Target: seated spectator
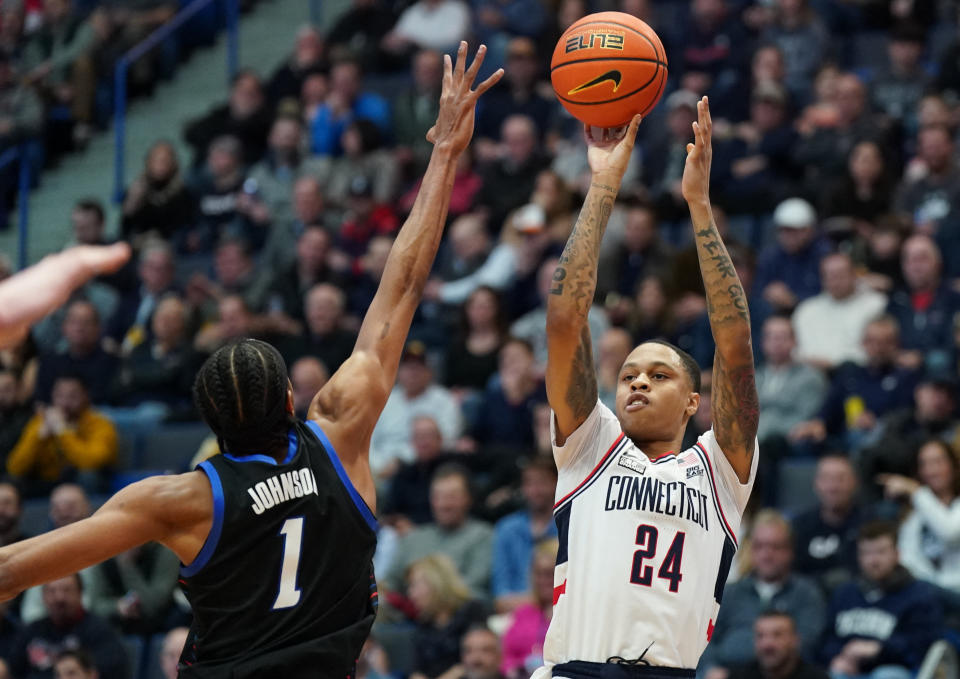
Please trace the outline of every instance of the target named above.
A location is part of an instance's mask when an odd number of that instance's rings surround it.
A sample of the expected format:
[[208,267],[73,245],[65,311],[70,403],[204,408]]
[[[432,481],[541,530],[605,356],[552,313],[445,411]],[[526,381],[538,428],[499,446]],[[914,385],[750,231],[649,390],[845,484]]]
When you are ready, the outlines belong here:
[[306,420],[309,407],[317,393],[326,383],[329,378],[329,372],[324,364],[318,359],[312,356],[305,356],[292,363],[290,370],[290,379],[293,391],[294,411],[298,419]]
[[960,602],[960,459],[955,451],[943,440],[933,439],[921,446],[917,454],[917,467],[916,478],[900,475],[886,475],[881,478],[887,498],[907,501],[912,508],[900,528],[898,544],[902,563],[913,576],[949,591],[947,597],[955,610]]
[[22,515],[22,498],[19,487],[10,481],[0,481],[0,546],[5,546],[19,541],[29,537],[22,532],[20,523]]
[[[5,150],[14,146],[23,141],[38,135],[42,129],[44,121],[44,113],[43,104],[32,87],[17,78],[16,65],[9,54],[0,48],[0,150]],[[9,177],[12,186],[16,179],[12,173]],[[0,220],[5,220],[7,215],[0,215]],[[7,179],[6,173],[0,175]]]
[[365,256],[358,263],[359,272],[355,272],[353,283],[348,288],[348,306],[350,317],[359,318],[365,314],[378,289],[394,240],[392,236],[376,236],[370,240]]
[[686,153],[686,144],[692,140],[691,125],[697,118],[696,107],[698,98],[695,93],[681,87],[668,96],[662,106],[666,112],[666,129],[657,134],[647,133],[641,142],[642,172],[642,185],[648,188],[650,197],[660,218],[668,222],[686,219],[688,209],[680,191],[680,186]]
[[756,517],[753,524],[750,546],[753,569],[751,574],[727,586],[723,595],[723,603],[710,644],[701,658],[699,667],[703,670],[719,667],[728,669],[737,664],[749,662],[752,650],[751,637],[754,623],[764,611],[771,609],[789,614],[796,620],[800,639],[800,653],[805,657],[813,657],[824,625],[825,605],[817,584],[808,577],[792,573],[793,547],[790,525],[781,514],[773,510],[763,510]]
[[197,207],[193,196],[185,185],[176,151],[171,142],[162,140],[153,144],[147,152],[143,171],[128,187],[123,204],[121,229],[124,237],[136,246],[152,235],[170,241],[179,233],[188,230],[195,220]]
[[326,46],[322,35],[313,25],[303,25],[296,33],[294,49],[289,59],[274,71],[267,85],[267,93],[268,101],[275,102],[290,98],[295,99],[299,98],[304,81],[308,75],[316,71],[325,70],[326,64],[325,54]]
[[792,320],[797,342],[797,359],[824,370],[830,370],[846,361],[862,364],[865,359],[863,348],[859,343],[866,325],[883,311],[886,305],[886,296],[858,282],[852,259],[846,253],[834,253],[824,257],[820,264],[822,292],[799,303],[793,314]]
[[397,382],[374,429],[370,446],[370,463],[375,476],[390,475],[395,469],[398,462],[408,462],[414,459],[411,443],[411,422],[417,415],[426,415],[434,418],[443,435],[444,445],[452,445],[461,432],[462,420],[459,406],[446,389],[434,383],[433,372],[427,361],[425,344],[415,340],[407,343],[402,355],[397,375]]
[[442,554],[431,554],[415,561],[410,566],[407,573],[407,594],[417,613],[417,624],[413,638],[414,659],[411,678],[436,679],[456,665],[460,657],[460,642],[472,625],[484,623],[488,612],[486,606],[480,601],[474,598],[468,585],[460,575],[450,558]]
[[263,257],[263,261],[275,271],[285,270],[295,259],[296,245],[301,236],[312,226],[327,226],[331,229],[338,225],[330,224],[326,212],[322,186],[317,178],[311,175],[304,175],[293,183],[293,199],[292,216],[289,220],[275,219],[267,234]]
[[[412,82],[409,87],[393,98],[391,103],[393,112],[392,123],[396,145],[394,152],[401,170],[407,172],[406,176],[423,176],[433,145],[426,139],[426,135],[437,119],[443,64],[441,53],[433,50],[421,50],[415,54],[411,62]],[[491,95],[488,91],[484,99]],[[468,157],[467,152],[461,157]]]
[[[454,220],[448,230],[445,246],[439,255],[435,271],[439,279],[444,282],[455,281],[470,276],[480,270],[491,255],[493,245],[486,227],[486,221],[480,213],[470,213],[461,216]],[[466,294],[448,300],[449,294],[442,298],[448,303],[461,304],[473,290]]]
[[610,251],[608,256],[601,258],[598,270],[597,299],[600,303],[608,302],[610,294],[628,298],[632,296],[643,278],[650,275],[665,276],[670,273],[674,255],[673,249],[663,241],[659,234],[656,214],[651,206],[640,203],[630,205],[626,212],[622,240],[616,249]]
[[916,25],[900,22],[889,34],[887,45],[887,56],[888,64],[879,72],[873,75],[870,83],[871,97],[877,109],[903,125],[911,136],[918,124],[916,113],[919,101],[929,88],[931,79],[922,62],[925,38],[923,29]]
[[12,373],[15,379],[15,392],[17,401],[24,404],[32,402],[35,396],[37,375],[39,363],[36,344],[28,333],[19,343],[6,349],[0,350],[0,372],[8,371]]
[[919,130],[917,138],[917,157],[914,161],[914,166],[907,171],[896,195],[895,206],[898,211],[911,217],[916,228],[925,233],[936,234],[940,228],[954,228],[952,223],[960,217],[960,191],[956,186],[960,176],[954,154],[954,141],[950,128],[940,125],[932,125]]
[[[546,364],[546,302],[551,290],[554,286],[553,275],[559,263],[559,259],[551,258],[542,263],[537,272],[537,290],[540,300],[540,306],[517,319],[511,326],[510,331],[512,336],[528,341],[532,345],[537,365],[542,366]],[[597,306],[592,306],[588,315],[588,321],[592,337],[602,337],[609,326],[606,316],[602,309]],[[595,349],[594,361],[597,358]]]
[[848,156],[846,174],[830,188],[821,204],[821,211],[824,218],[839,216],[850,217],[862,223],[872,223],[890,210],[893,189],[889,162],[880,146],[874,140],[863,140],[854,145]]
[[267,289],[267,307],[270,312],[282,312],[296,321],[305,320],[305,299],[309,291],[319,284],[328,284],[338,287],[345,287],[342,274],[331,266],[333,241],[331,233],[316,223],[305,226],[295,245],[295,255],[292,261],[280,268],[273,269],[273,275]]
[[860,577],[837,588],[831,599],[824,638],[820,647],[820,658],[828,667],[833,676],[907,679],[913,677],[930,645],[940,636],[942,627],[941,607],[933,586],[914,579],[899,561],[896,526],[885,522],[872,522],[862,525],[857,542]]
[[353,0],[333,25],[327,36],[331,52],[349,52],[358,60],[363,68],[374,72],[389,69],[390,61],[380,50],[381,40],[393,26],[396,17],[392,4],[385,4],[377,0]]
[[761,40],[777,46],[783,55],[785,71],[785,84],[797,101],[806,101],[809,97],[813,78],[824,59],[828,56],[830,49],[830,36],[817,11],[805,0],[779,0],[773,4],[772,22],[761,33]]
[[948,287],[942,278],[943,262],[940,251],[935,242],[928,236],[917,234],[907,239],[903,244],[901,260],[905,286],[891,294],[887,311],[899,321],[901,330],[901,341],[903,348],[898,359],[899,363],[915,368],[926,367],[927,371],[936,372],[948,369],[948,351],[953,344],[952,331],[953,318],[960,310],[960,294]]
[[917,454],[924,442],[934,438],[952,440],[960,430],[956,410],[956,383],[952,380],[927,377],[914,388],[914,403],[912,407],[893,412],[883,418],[879,426],[880,434],[874,442],[862,450],[859,457],[859,471],[866,495],[870,500],[879,500],[881,489],[877,483],[878,475],[891,473],[907,477],[912,473]]
[[139,256],[136,286],[120,298],[119,306],[107,323],[106,336],[126,353],[149,337],[153,315],[161,299],[166,295],[176,292],[174,279],[175,273],[174,253],[171,247],[163,241],[153,241],[144,244]]
[[[525,464],[522,473],[521,491],[524,502],[524,508],[499,520],[494,527],[493,562],[491,588],[497,610],[501,612],[511,612],[530,602],[531,590],[535,599],[541,594],[536,590],[537,564],[534,557],[538,544],[558,536],[552,513],[557,480],[556,466],[551,458],[538,457]],[[537,605],[541,607],[546,603],[552,604],[552,590],[547,602],[538,601]],[[531,563],[533,570],[531,579]]]
[[[101,246],[113,244],[115,240],[108,239],[105,234],[105,214],[103,204],[97,199],[82,199],[75,203],[70,214],[70,219],[73,237],[68,246],[81,245],[88,245]],[[135,268],[132,259],[114,273],[97,275],[93,280],[112,289],[121,294],[129,291],[135,284]]]
[[100,490],[104,485],[103,475],[115,461],[117,454],[117,433],[112,422],[91,408],[88,391],[81,377],[61,374],[54,383],[52,404],[40,410],[27,424],[20,439],[7,459],[6,468],[9,474],[25,483],[29,496],[45,495],[52,485],[67,480],[77,479],[91,489]]
[[438,468],[430,484],[430,503],[433,522],[416,527],[400,538],[393,561],[385,574],[384,580],[390,588],[397,589],[415,562],[430,555],[440,553],[451,561],[451,565],[468,588],[477,596],[486,596],[490,577],[493,530],[488,524],[469,518],[472,499],[468,472],[460,465],[450,464]]
[[0,457],[4,462],[16,444],[33,413],[33,409],[28,405],[20,401],[17,391],[18,385],[16,376],[14,372],[6,369],[0,369]]
[[620,370],[635,345],[632,338],[628,332],[621,328],[612,327],[608,329],[598,342],[598,352],[599,356],[597,366],[599,395],[600,401],[614,412],[616,409],[615,402]]
[[557,539],[539,541],[532,552],[530,575],[532,600],[521,604],[511,613],[507,628],[503,635],[503,660],[501,666],[502,674],[507,677],[525,678],[543,664],[543,644],[552,616],[554,601],[554,571],[558,546]]
[[817,417],[798,424],[791,430],[789,437],[794,442],[808,441],[819,444],[831,436],[859,445],[884,415],[910,405],[912,401],[912,390],[918,379],[917,372],[899,367],[896,362],[899,349],[899,324],[892,316],[882,316],[867,324],[863,332],[862,344],[866,359],[865,364],[846,363],[838,367],[831,379],[829,390]]
[[723,0],[701,1],[690,4],[675,28],[678,32],[680,25],[684,26],[683,33],[669,34],[668,43],[671,47],[668,59],[687,86],[696,83],[698,87],[690,87],[695,92],[708,92],[712,86],[732,80],[747,63],[748,40],[745,31],[734,10],[734,4]]
[[239,295],[229,295],[218,301],[216,317],[199,331],[195,337],[193,343],[195,350],[204,354],[212,353],[221,346],[245,337],[270,337],[266,330],[264,320],[252,313],[247,302]]
[[[452,679],[506,679],[499,669],[502,662],[501,641],[497,634],[483,625],[475,624],[472,628],[468,629],[461,639],[461,662],[444,675]],[[459,671],[453,673],[454,668]]]
[[384,51],[395,58],[403,58],[409,56],[415,49],[429,49],[445,52],[453,51],[458,43],[468,36],[470,28],[470,9],[463,0],[418,0],[408,6],[400,15],[395,26],[382,38],[381,45]]
[[380,201],[377,197],[377,189],[373,181],[363,174],[354,176],[350,184],[345,204],[345,209],[337,241],[337,250],[346,260],[341,266],[352,271],[358,270],[360,258],[365,254],[370,240],[376,236],[394,236],[400,227],[400,221],[392,206],[387,202]]
[[447,347],[444,374],[444,385],[450,388],[481,390],[485,388],[489,379],[497,370],[499,352],[507,336],[505,315],[499,295],[491,287],[481,286],[470,295],[460,309],[460,325],[459,332]]
[[502,225],[511,211],[525,204],[533,192],[538,174],[547,164],[539,149],[539,132],[533,119],[526,115],[514,114],[504,119],[500,132],[501,147],[497,158],[488,164],[482,175],[482,186],[477,197],[478,204],[489,210],[488,223],[495,229]]
[[99,679],[100,675],[91,657],[81,648],[63,650],[59,653],[53,663],[54,679]]
[[359,62],[344,59],[334,64],[331,69],[330,92],[325,103],[318,108],[311,124],[311,149],[314,153],[330,156],[337,156],[342,153],[341,140],[346,127],[354,120],[365,119],[375,123],[385,137],[389,138],[391,132],[390,125],[390,109],[386,101],[378,95],[363,89],[363,73]]
[[179,560],[175,554],[157,543],[149,543],[124,552],[95,566],[93,583],[90,589],[90,611],[107,620],[124,635],[151,634],[162,631],[173,604],[173,597],[179,573]]
[[794,617],[788,613],[776,610],[762,612],[753,625],[753,643],[755,660],[747,665],[734,667],[728,675],[728,679],[828,679],[828,675],[824,670],[801,657],[800,650],[801,642]]
[[359,176],[367,180],[370,194],[377,203],[385,205],[395,199],[398,181],[398,167],[393,154],[384,147],[384,134],[371,120],[358,119],[347,123],[340,142],[344,153],[336,158],[326,158],[322,170],[325,199],[331,204],[342,209],[348,209],[351,195],[355,192],[354,182]]
[[[66,320],[76,301],[91,305],[95,316],[98,333],[102,331],[101,323],[113,317],[119,303],[119,295],[117,290],[112,286],[93,279],[77,289],[66,303],[49,314],[33,326],[31,334],[42,359],[45,355],[65,352],[71,344],[65,333],[66,327]],[[97,344],[99,347],[101,338],[98,334]],[[49,390],[49,384],[45,387]]]
[[342,324],[346,302],[345,294],[342,290],[328,283],[320,283],[311,288],[306,295],[304,303],[304,313],[306,320],[306,328],[302,334],[284,339],[279,343],[281,352],[289,365],[301,357],[309,355],[319,359],[334,373],[350,355],[356,342],[356,332],[345,329]]
[[186,326],[187,310],[181,298],[171,296],[160,301],[157,305],[151,323],[151,338],[136,346],[123,360],[117,376],[115,400],[127,409],[147,403],[158,404],[165,415],[186,415],[192,413],[191,389],[201,359],[193,350]]
[[109,398],[110,386],[119,361],[116,357],[105,352],[101,345],[101,326],[99,314],[93,304],[81,299],[68,305],[63,324],[63,334],[66,341],[66,351],[41,356],[38,369],[36,399],[43,403],[50,403],[54,381],[60,376],[69,373],[81,377],[93,403],[105,403]]
[[829,250],[826,242],[818,236],[816,212],[808,202],[800,198],[790,198],[780,203],[773,212],[773,220],[776,231],[776,243],[769,246],[761,253],[758,259],[754,283],[755,289],[776,312],[791,312],[798,303],[820,292],[819,262]]
[[856,575],[856,536],[863,519],[863,512],[857,500],[858,481],[852,462],[845,456],[835,453],[825,455],[818,460],[813,486],[817,501],[816,505],[798,514],[793,520],[795,570],[804,575],[818,579],[824,591],[831,591],[838,585],[849,581]]
[[184,137],[194,152],[193,166],[198,168],[208,156],[211,144],[218,138],[229,136],[237,139],[242,156],[239,163],[249,165],[257,162],[262,158],[266,150],[271,121],[271,113],[264,96],[263,87],[259,76],[251,70],[243,70],[234,75],[228,103],[217,107],[205,115],[188,123],[184,130]]
[[175,627],[167,632],[164,637],[159,659],[162,675],[162,679],[178,679],[178,666],[180,657],[189,635],[189,629],[186,627]]
[[16,676],[28,679],[48,678],[60,651],[79,646],[87,650],[92,658],[101,676],[122,679],[129,677],[129,666],[121,639],[106,620],[85,609],[82,599],[83,584],[79,575],[75,574],[41,586],[46,617],[27,624],[22,633],[15,652],[9,659],[11,668]]
[[[209,287],[213,298],[220,298],[227,295],[239,295],[250,301],[251,306],[255,307],[261,283],[256,270],[256,264],[248,242],[242,238],[224,237],[215,247],[213,261],[213,280],[208,280],[200,284]],[[193,276],[190,283],[195,283]]]
[[400,464],[395,474],[390,478],[383,514],[392,517],[391,522],[401,535],[412,528],[412,524],[422,525],[431,522],[430,488],[432,479],[439,468],[453,460],[455,454],[444,451],[442,434],[434,419],[426,415],[413,417],[411,424],[411,443],[414,453],[413,461]]
[[477,413],[474,418],[471,439],[483,449],[502,448],[523,453],[533,445],[533,408],[536,403],[544,401],[546,397],[543,383],[536,371],[532,347],[526,340],[513,338],[505,341],[499,352],[499,370],[481,395]]

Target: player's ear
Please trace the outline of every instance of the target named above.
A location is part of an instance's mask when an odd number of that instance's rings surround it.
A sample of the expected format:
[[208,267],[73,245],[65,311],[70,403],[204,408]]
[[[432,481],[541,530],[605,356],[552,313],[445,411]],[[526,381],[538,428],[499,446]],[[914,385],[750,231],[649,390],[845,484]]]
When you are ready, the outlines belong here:
[[690,392],[685,410],[688,417],[692,417],[697,411],[699,407],[700,401],[700,394],[696,392]]
[[292,383],[288,378],[287,400],[286,407],[286,411],[290,414],[294,414],[295,412],[294,406],[293,391]]

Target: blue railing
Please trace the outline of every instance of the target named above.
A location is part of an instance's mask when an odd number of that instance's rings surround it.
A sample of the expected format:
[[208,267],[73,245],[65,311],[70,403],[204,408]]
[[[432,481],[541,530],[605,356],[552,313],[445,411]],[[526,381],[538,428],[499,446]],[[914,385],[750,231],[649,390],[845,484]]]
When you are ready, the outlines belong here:
[[224,2],[227,36],[227,78],[232,78],[238,70],[239,50],[238,21],[239,17],[239,0],[194,0],[169,21],[123,55],[115,65],[114,84],[115,148],[114,199],[118,204],[123,200],[125,187],[126,121],[127,95],[127,77],[130,67],[149,52],[177,31],[194,16],[216,2]]
[[[29,196],[32,179],[31,155],[27,152],[27,144],[24,142],[0,154],[0,173],[11,167],[19,160],[19,166],[17,186],[18,226],[18,239],[17,268],[22,270],[27,264],[27,238],[29,218]],[[7,206],[4,205],[0,218],[7,218]],[[2,196],[0,201],[6,200],[6,196]]]

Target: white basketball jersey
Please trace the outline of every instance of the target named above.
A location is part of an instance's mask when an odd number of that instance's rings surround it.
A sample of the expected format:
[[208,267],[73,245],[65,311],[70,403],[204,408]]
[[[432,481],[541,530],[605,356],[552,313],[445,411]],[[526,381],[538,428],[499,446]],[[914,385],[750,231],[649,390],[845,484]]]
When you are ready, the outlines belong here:
[[576,660],[603,663],[614,657],[668,667],[695,668],[712,633],[730,565],[737,548],[736,533],[754,481],[758,456],[755,451],[749,482],[742,485],[710,431],[701,436],[695,446],[679,454],[668,453],[652,461],[623,432],[615,414],[599,402],[588,418],[561,446],[553,446],[559,472],[555,512],[560,544],[554,578],[554,612],[544,645],[545,667],[537,671],[532,679],[548,679],[551,665]]

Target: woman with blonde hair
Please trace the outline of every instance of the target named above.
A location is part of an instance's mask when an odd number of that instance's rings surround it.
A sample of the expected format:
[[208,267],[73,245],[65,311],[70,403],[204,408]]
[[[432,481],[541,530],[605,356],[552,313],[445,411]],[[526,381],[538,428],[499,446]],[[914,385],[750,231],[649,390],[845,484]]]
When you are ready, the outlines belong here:
[[484,603],[473,598],[473,594],[457,570],[453,562],[447,555],[438,553],[423,558],[413,563],[407,573],[407,595],[417,612],[417,627],[414,633],[414,658],[411,679],[435,678],[460,661],[460,639],[473,624],[485,622],[489,611]]

